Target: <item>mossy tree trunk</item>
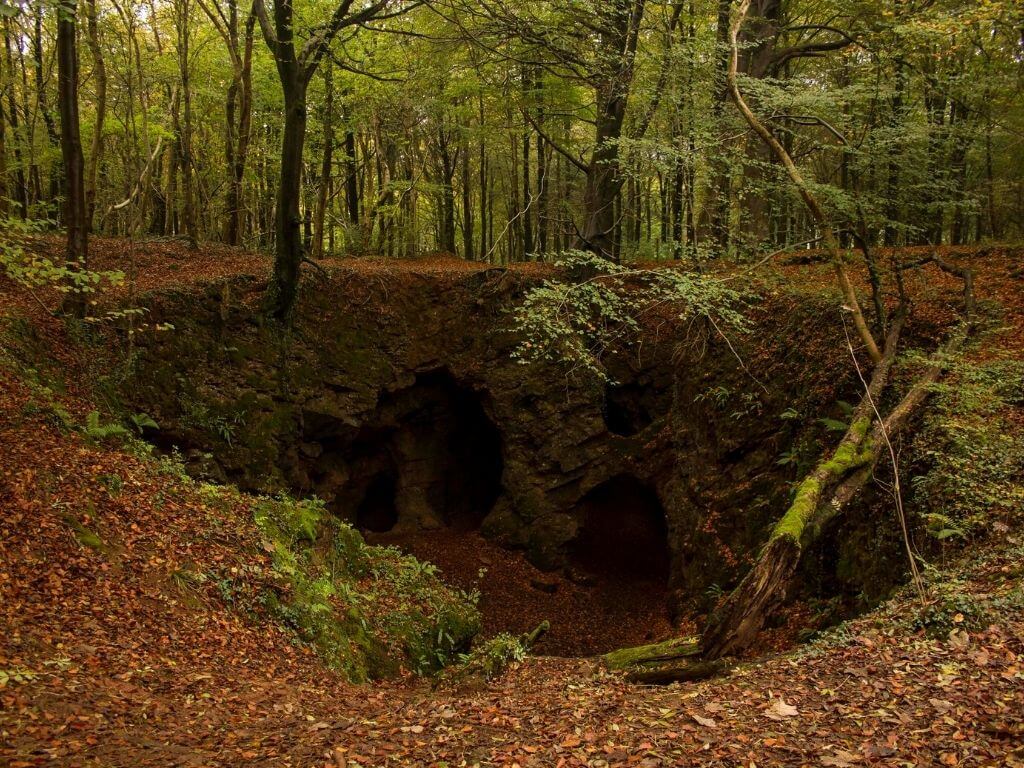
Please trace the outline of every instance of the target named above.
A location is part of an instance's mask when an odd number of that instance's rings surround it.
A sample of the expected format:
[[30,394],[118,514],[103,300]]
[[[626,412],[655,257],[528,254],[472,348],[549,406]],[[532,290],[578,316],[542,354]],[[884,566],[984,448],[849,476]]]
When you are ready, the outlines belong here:
[[[942,270],[961,276],[964,280],[965,315],[896,406],[883,418],[876,408],[889,377],[905,316],[903,311],[897,311],[885,343],[882,359],[876,367],[847,432],[833,454],[802,481],[789,508],[773,529],[766,545],[753,568],[713,614],[700,639],[701,656],[706,659],[715,659],[740,652],[751,644],[767,618],[785,599],[804,549],[819,538],[828,525],[860,491],[872,476],[874,468],[887,450],[892,451],[891,438],[905,427],[925,400],[951,358],[961,349],[973,326],[974,316],[973,278],[971,272],[936,261]],[[898,471],[893,454],[893,470]]]
[[875,369],[866,394],[854,411],[850,426],[834,452],[820,463],[799,485],[790,506],[772,530],[766,545],[754,566],[710,618],[699,643],[703,657],[713,659],[739,652],[750,645],[762,627],[765,620],[784,600],[805,547],[814,541],[837,510],[831,503],[833,491],[850,475],[875,463],[879,454],[875,445],[877,438],[872,428],[874,404],[886,386],[905,317],[901,311],[895,318],[886,340],[883,357]]

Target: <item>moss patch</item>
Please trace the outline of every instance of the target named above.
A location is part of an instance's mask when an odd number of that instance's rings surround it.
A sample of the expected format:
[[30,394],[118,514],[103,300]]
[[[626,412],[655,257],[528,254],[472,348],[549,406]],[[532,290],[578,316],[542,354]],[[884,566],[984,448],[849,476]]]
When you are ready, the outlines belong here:
[[822,478],[833,478],[841,476],[852,469],[864,465],[871,457],[870,446],[863,444],[872,420],[865,417],[856,420],[850,427],[848,434],[836,449],[831,458],[822,464],[800,483],[793,500],[786,512],[773,529],[769,540],[787,536],[799,544],[807,524],[813,516],[821,499],[822,487]]
[[602,660],[609,670],[623,670],[642,664],[683,657],[696,655],[698,651],[698,638],[690,637],[672,639],[658,643],[616,650],[601,656]]
[[314,646],[328,665],[345,673],[353,682],[382,677],[403,667],[422,674],[440,670],[466,652],[480,627],[475,595],[446,587],[439,579],[435,568],[391,548],[368,546],[357,531],[328,513],[320,500],[264,499],[255,508],[255,522],[263,537],[262,548],[270,553],[278,584],[262,596],[265,607],[294,631],[299,639]]

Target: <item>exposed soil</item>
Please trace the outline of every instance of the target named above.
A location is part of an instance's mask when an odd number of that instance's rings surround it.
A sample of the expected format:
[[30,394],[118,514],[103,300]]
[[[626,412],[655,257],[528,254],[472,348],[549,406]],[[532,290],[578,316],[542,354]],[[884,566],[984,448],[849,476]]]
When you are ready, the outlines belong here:
[[[390,544],[440,567],[446,580],[466,590],[479,589],[484,635],[492,635],[504,631],[519,634],[531,631],[544,620],[552,626],[536,648],[538,653],[562,656],[590,656],[625,646],[642,644],[672,637],[673,629],[668,619],[665,581],[653,579],[624,578],[617,571],[600,575],[578,570],[571,579],[560,573],[542,572],[528,562],[521,552],[511,552],[488,541],[478,533],[442,529],[433,531],[402,533],[368,534],[366,540],[376,544]],[[677,631],[685,633],[693,627],[680,627]]]

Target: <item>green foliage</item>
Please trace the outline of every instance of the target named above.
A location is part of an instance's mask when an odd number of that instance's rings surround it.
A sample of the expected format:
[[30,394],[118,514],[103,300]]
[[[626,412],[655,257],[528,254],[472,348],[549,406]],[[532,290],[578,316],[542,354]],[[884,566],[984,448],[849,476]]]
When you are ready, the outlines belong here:
[[130,421],[138,433],[142,434],[146,428],[156,430],[160,428],[155,420],[146,413],[136,413],[129,416]]
[[300,640],[314,646],[328,664],[357,681],[388,674],[401,665],[423,675],[445,667],[467,650],[480,625],[475,596],[448,588],[438,579],[436,569],[392,548],[368,546],[358,532],[329,513],[318,499],[295,500],[284,497],[259,500],[254,517],[280,585],[262,596],[264,606],[295,633]]
[[1024,363],[1017,360],[998,360],[979,364],[955,363],[948,377],[935,387],[932,406],[923,428],[914,440],[917,473],[912,480],[929,533],[943,541],[963,539],[990,528],[993,523],[1006,516],[1018,514],[1024,504],[1024,443],[1019,421],[1013,418],[1013,410],[1024,402]]
[[22,287],[32,289],[46,286],[55,288],[64,293],[93,294],[105,283],[112,286],[120,285],[124,280],[124,274],[117,271],[94,271],[63,263],[56,263],[28,245],[30,237],[47,229],[53,223],[42,220],[25,220],[3,216],[0,220],[0,273]]
[[984,628],[992,619],[991,605],[968,592],[962,583],[952,580],[935,585],[933,599],[926,605],[917,609],[908,622],[913,631],[923,631],[930,637],[942,638],[948,636],[951,631],[959,630],[974,631]]
[[[12,683],[19,684],[26,684],[31,682],[38,677],[37,673],[22,667],[13,667],[4,669],[0,667],[0,690]],[[0,10],[4,7],[0,5]]]
[[90,439],[99,442],[108,440],[112,438],[122,438],[130,435],[130,431],[120,424],[112,423],[105,424],[101,423],[99,412],[94,410],[89,413],[86,418],[86,423],[80,428],[84,435]]
[[219,438],[230,447],[234,442],[236,434],[244,419],[244,411],[238,410],[232,413],[228,408],[220,408],[197,399],[187,394],[183,394],[180,399],[180,405],[182,412],[180,420],[182,425]]
[[747,322],[737,309],[744,296],[720,280],[677,269],[631,269],[589,252],[569,251],[559,255],[556,265],[562,270],[562,277],[547,280],[529,291],[514,312],[515,328],[522,339],[513,352],[513,358],[521,362],[553,361],[603,381],[610,380],[602,362],[603,353],[616,343],[628,341],[638,333],[643,315],[664,304],[679,305],[679,318],[705,318],[718,332],[746,330]]
[[501,633],[477,645],[470,653],[460,655],[459,663],[453,670],[452,679],[459,679],[475,677],[490,681],[502,676],[510,667],[526,658],[529,649],[522,638],[508,633]]

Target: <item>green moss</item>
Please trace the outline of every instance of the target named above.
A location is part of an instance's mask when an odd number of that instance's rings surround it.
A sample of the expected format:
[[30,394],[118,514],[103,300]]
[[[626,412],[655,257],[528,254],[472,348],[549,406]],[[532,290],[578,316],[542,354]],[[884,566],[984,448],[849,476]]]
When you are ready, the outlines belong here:
[[66,524],[70,527],[77,541],[83,546],[103,554],[107,554],[111,550],[98,534],[91,530],[76,518],[70,515],[66,515],[63,519]]
[[601,657],[606,667],[611,670],[619,670],[626,669],[645,663],[649,663],[667,659],[696,655],[698,651],[698,638],[690,637],[686,638],[676,638],[658,643],[616,650],[606,654]]
[[864,455],[861,444],[867,434],[871,421],[867,416],[854,421],[850,426],[848,434],[850,439],[844,439],[837,448],[832,457],[822,465],[821,470],[831,476],[842,474],[863,463]]
[[776,525],[773,530],[770,539],[787,536],[799,542],[806,524],[810,519],[817,507],[821,492],[821,484],[815,475],[806,478],[800,483],[793,501],[783,517]]
[[799,543],[806,525],[812,518],[821,499],[822,487],[822,478],[833,478],[841,476],[853,469],[863,465],[871,459],[870,441],[864,441],[872,422],[869,418],[864,417],[854,421],[849,428],[849,438],[844,438],[831,457],[817,468],[799,484],[793,500],[785,514],[773,529],[770,539],[786,536]]

